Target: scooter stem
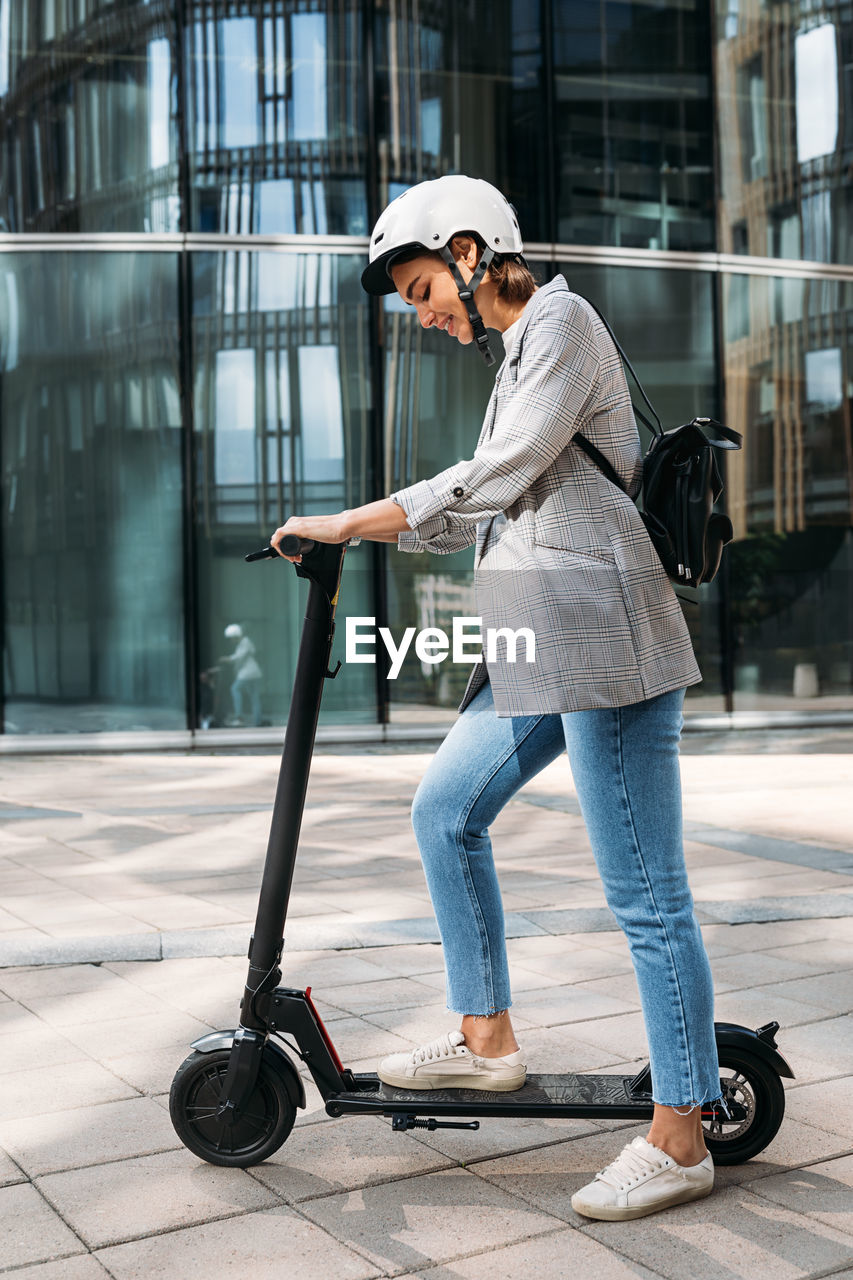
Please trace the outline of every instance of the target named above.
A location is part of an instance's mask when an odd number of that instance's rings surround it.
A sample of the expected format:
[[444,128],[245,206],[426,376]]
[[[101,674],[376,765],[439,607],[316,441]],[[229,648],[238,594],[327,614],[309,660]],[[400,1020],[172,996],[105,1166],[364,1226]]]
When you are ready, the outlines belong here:
[[254,999],[260,992],[272,990],[280,980],[279,963],[317,724],[334,634],[334,621],[346,544],[316,544],[295,567],[298,576],[307,578],[310,583],[270,831],[254,931],[249,950],[250,967],[241,1007],[241,1026],[260,1031],[266,1030],[266,1021],[254,1009]]

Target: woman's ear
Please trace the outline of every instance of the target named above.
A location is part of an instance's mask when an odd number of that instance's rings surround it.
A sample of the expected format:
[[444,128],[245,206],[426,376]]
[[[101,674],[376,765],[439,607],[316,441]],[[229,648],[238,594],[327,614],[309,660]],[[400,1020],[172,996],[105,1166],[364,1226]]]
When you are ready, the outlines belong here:
[[471,236],[460,235],[452,238],[451,247],[456,262],[463,262],[472,273],[479,260],[480,252],[476,241]]

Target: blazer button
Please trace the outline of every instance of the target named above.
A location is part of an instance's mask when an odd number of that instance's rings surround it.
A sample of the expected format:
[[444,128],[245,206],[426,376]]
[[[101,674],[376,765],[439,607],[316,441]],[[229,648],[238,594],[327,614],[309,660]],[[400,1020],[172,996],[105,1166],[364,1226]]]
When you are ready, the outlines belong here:
[[453,495],[458,498],[463,496],[464,492],[464,489],[460,487],[453,488]]

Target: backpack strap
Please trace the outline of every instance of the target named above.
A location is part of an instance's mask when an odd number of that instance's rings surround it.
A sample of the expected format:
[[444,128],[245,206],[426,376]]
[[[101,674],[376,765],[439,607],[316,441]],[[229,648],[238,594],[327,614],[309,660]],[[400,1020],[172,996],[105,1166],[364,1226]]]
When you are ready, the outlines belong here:
[[634,405],[634,412],[653,433],[662,437],[664,433],[660,420],[627,356],[615,336],[607,320],[596,305],[591,299],[585,298],[594,309],[604,324],[614,343],[621,358],[632,375],[641,394],[653,416],[657,425],[655,427]]
[[587,438],[577,431],[572,438],[572,442],[577,444],[604,473],[606,477],[619,487],[622,491],[627,493],[626,487],[609,461]]

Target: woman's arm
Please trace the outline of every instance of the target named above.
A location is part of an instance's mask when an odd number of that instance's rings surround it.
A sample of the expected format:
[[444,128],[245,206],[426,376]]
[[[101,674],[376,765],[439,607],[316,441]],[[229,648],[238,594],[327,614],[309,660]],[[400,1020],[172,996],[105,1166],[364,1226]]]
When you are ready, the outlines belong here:
[[[341,543],[355,536],[369,540],[397,543],[397,533],[409,530],[404,510],[390,499],[385,498],[352,509],[329,515],[290,517],[271,537],[270,544],[278,550],[282,537],[293,534],[325,543]],[[302,558],[298,556],[285,556],[290,560],[298,563]]]

